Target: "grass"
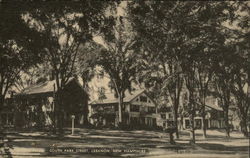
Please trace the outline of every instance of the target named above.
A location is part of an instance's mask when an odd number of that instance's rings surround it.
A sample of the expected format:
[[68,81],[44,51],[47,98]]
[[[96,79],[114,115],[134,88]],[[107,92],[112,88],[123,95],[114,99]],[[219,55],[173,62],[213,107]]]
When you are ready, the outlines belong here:
[[[47,132],[14,132],[8,134],[8,138],[10,139],[10,145],[14,147],[10,150],[14,158],[15,157],[43,157],[47,156],[56,157],[119,157],[182,157],[208,157],[208,155],[213,155],[210,157],[248,157],[249,145],[249,140],[243,137],[240,133],[236,132],[231,133],[231,138],[226,138],[225,134],[221,131],[215,130],[208,130],[207,132],[208,138],[204,139],[202,136],[202,131],[196,131],[196,138],[197,140],[195,145],[189,145],[189,132],[185,131],[180,131],[180,138],[176,140],[176,144],[172,146],[169,142],[168,133],[140,130],[131,131],[113,130],[109,130],[105,129],[101,130],[89,129],[76,129],[74,137],[70,135],[70,129],[65,129],[65,137],[59,137]],[[47,147],[53,147],[89,148],[94,148],[98,147],[103,148],[128,149],[145,149],[149,151],[145,153],[95,153],[89,154],[69,153],[65,155],[49,155],[46,151]]]

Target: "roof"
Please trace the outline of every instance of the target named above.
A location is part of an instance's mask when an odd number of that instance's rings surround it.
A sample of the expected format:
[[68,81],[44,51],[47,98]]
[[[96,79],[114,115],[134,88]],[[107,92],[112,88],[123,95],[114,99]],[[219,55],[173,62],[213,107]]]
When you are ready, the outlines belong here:
[[[94,105],[92,104],[109,104],[118,103],[118,98],[115,98],[114,94],[112,93],[107,93],[109,94],[105,94],[106,98],[107,99],[100,100],[96,100],[90,103],[90,104]],[[125,103],[131,102],[134,99],[141,94],[145,92],[145,90],[143,89],[139,89],[141,90],[136,90],[131,92],[127,91],[125,91],[125,98],[123,100],[124,104]]]
[[[19,94],[22,95],[39,94],[42,93],[49,93],[54,91],[54,85],[56,85],[56,80],[50,80],[52,81],[47,81],[44,83],[42,83],[28,87],[22,90]],[[66,84],[67,84],[73,80],[74,80],[73,76],[72,78],[70,78]]]
[[214,109],[219,111],[223,111],[224,110],[220,107],[216,105],[210,104],[211,105],[206,104],[206,106]]
[[219,106],[217,102],[216,98],[212,97],[208,97],[206,100],[206,106],[214,109],[219,111],[223,111],[224,110],[220,107]]

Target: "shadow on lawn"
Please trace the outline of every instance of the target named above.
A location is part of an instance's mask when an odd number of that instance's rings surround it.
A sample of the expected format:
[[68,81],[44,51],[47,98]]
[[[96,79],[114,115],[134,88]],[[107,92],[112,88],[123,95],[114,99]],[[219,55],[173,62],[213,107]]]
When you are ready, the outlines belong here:
[[153,148],[157,146],[158,145],[167,144],[168,140],[166,138],[166,142],[165,142],[161,140],[157,141],[158,140],[143,139],[139,138],[135,139],[134,138],[130,139],[120,137],[118,138],[109,138],[111,137],[105,138],[96,138],[85,136],[80,138],[64,137],[56,137],[46,136],[38,135],[40,136],[22,135],[17,133],[15,138],[11,138],[14,140],[18,140],[16,141],[12,141],[11,145],[18,147],[25,147],[29,148],[38,147],[48,147],[54,143],[59,144],[63,146],[76,145],[78,146],[82,144],[82,145],[86,145],[90,144],[91,145],[117,147],[140,147]]
[[[162,135],[162,132],[145,131],[144,130],[138,131],[127,131],[115,130],[111,130],[111,131],[107,129],[108,130],[102,129],[104,130],[92,130],[88,129],[83,131],[81,131],[82,129],[78,130],[76,130],[76,134],[79,133],[83,136],[84,135],[94,135],[111,136],[127,137],[138,138],[159,138],[159,134],[161,133]],[[68,130],[67,133],[70,133]]]
[[198,143],[197,145],[202,148],[207,150],[218,151],[226,151],[239,152],[248,151],[248,146],[226,146],[221,144],[205,143]]

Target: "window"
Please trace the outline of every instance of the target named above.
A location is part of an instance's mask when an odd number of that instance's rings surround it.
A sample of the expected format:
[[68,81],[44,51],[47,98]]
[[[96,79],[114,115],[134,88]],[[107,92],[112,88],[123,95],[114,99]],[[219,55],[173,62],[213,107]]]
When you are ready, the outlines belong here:
[[105,88],[103,87],[98,87],[98,92],[103,93],[105,93]]
[[148,107],[148,112],[151,113],[155,113],[156,112],[156,108],[154,107]]
[[145,96],[140,96],[140,101],[143,102],[147,102],[147,97]]
[[195,128],[200,129],[201,129],[201,123],[202,125],[201,119],[195,119]]
[[99,100],[103,100],[106,99],[105,90],[105,88],[103,87],[98,87],[98,98]]
[[171,128],[174,127],[174,121],[167,121],[167,127]]
[[164,119],[166,119],[166,114],[161,114],[161,118]]
[[172,108],[170,107],[165,107],[164,110],[166,112],[171,112],[172,110]]
[[186,127],[184,128],[190,128],[190,122],[187,118],[185,121],[185,125]]
[[164,121],[163,126],[164,127],[166,127],[166,123]]
[[169,114],[169,118],[170,120],[173,116],[170,112]]
[[130,111],[133,112],[139,112],[139,108],[140,110],[139,105],[131,105],[130,107]]

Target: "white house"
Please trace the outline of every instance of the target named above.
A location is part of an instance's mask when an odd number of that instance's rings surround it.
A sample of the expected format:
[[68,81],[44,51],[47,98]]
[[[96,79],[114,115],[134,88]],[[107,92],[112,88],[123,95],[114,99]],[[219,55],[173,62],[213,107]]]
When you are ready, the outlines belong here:
[[[150,126],[152,127],[157,126],[157,119],[159,119],[159,114],[157,114],[157,108],[155,103],[148,95],[145,90],[136,90],[132,92],[125,91],[124,104],[123,102],[124,106],[122,111],[123,113],[123,120],[125,124],[135,126]],[[96,100],[90,103],[91,108],[90,113],[90,122],[93,124],[109,125],[117,125],[118,121],[118,100],[114,95],[113,93],[108,93],[110,94],[106,94],[106,99],[98,100]]]

